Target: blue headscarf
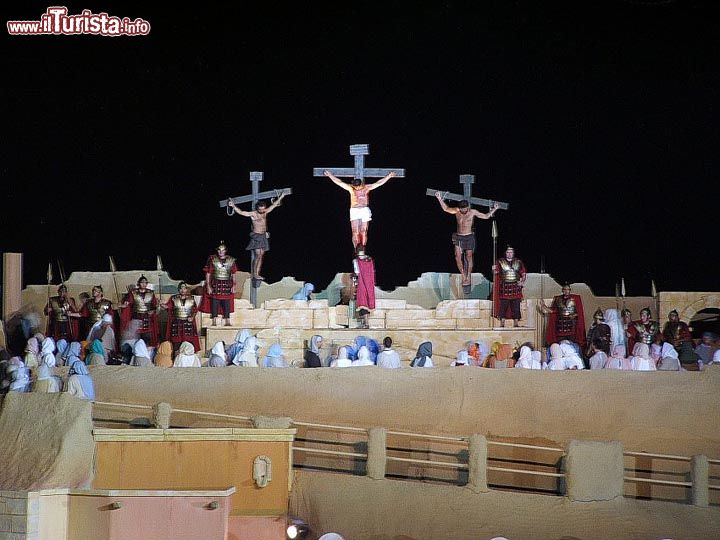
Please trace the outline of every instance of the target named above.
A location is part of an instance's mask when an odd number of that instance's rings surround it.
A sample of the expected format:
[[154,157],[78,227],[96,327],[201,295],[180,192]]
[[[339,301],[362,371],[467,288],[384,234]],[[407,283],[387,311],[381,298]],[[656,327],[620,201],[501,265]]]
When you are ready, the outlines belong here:
[[304,284],[302,288],[292,296],[292,300],[306,300],[306,301],[310,299],[310,295],[314,290],[314,285],[308,282]]
[[274,343],[269,349],[262,363],[262,367],[288,367],[283,358],[283,352],[281,347],[279,343]]
[[95,395],[93,382],[86,365],[80,360],[74,360],[69,371],[69,376],[75,376],[79,382],[84,394],[88,400],[95,400]]

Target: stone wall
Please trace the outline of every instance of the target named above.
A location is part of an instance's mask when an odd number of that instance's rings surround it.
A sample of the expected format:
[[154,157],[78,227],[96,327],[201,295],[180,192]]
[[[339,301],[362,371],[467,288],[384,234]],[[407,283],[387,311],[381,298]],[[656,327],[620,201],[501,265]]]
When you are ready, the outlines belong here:
[[39,517],[39,502],[37,494],[20,491],[0,491],[0,540],[36,540],[40,537],[38,531]]

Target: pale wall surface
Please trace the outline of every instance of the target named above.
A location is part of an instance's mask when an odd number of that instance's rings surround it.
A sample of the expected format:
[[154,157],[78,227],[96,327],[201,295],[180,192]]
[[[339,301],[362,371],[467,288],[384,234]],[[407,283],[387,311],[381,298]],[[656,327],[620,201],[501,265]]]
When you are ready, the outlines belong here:
[[42,393],[21,393],[11,392],[4,399],[0,416],[0,458],[2,462],[2,473],[0,477],[0,489],[11,490],[27,490],[70,487],[75,488],[86,487],[92,479],[94,447],[92,431],[91,403],[63,393],[50,394]]
[[488,539],[494,536],[504,536],[512,540],[529,539],[649,539],[670,538],[688,540],[706,540],[720,536],[720,509],[651,501],[638,501],[618,498],[611,501],[591,503],[570,502],[566,498],[494,491],[477,494],[468,489],[390,480],[372,480],[368,478],[317,472],[297,472],[289,512],[306,520],[316,536],[332,530],[352,540],[400,540]]

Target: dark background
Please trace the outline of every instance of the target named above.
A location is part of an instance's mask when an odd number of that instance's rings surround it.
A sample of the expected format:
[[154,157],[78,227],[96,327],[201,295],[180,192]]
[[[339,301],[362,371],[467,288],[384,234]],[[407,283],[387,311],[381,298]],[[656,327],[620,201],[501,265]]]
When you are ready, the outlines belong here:
[[[587,282],[597,294],[613,295],[622,275],[629,295],[649,295],[651,277],[660,290],[717,290],[718,234],[718,19],[711,2],[616,1],[559,3],[498,1],[484,3],[438,2],[433,8],[390,2],[329,7],[261,2],[227,4],[65,3],[73,15],[85,9],[150,21],[152,32],[146,37],[44,36],[2,38],[2,142],[0,159],[3,181],[1,250],[25,252],[25,283],[44,283],[48,260],[61,260],[66,270],[109,270],[108,255],[113,255],[119,269],[154,269],[158,253],[172,277],[199,283],[205,260],[222,238],[247,270],[248,218],[227,217],[217,200],[250,192],[249,170],[266,172],[261,188],[292,187],[295,193],[270,216],[271,246],[263,273],[271,282],[289,274],[323,289],[337,271],[350,271],[351,247],[347,194],[324,178],[312,178],[312,167],[352,166],[349,144],[370,143],[369,167],[405,167],[408,175],[373,192],[369,252],[376,260],[378,284],[387,290],[405,284],[425,271],[455,271],[450,240],[455,223],[425,192],[426,186],[459,192],[458,175],[475,173],[474,195],[510,202],[510,212],[498,212],[499,252],[510,242],[531,271],[539,271],[542,256],[547,271],[560,281]],[[477,223],[476,271],[488,274],[493,252],[489,220]],[[25,2],[3,7],[4,19],[38,20],[49,4]]]

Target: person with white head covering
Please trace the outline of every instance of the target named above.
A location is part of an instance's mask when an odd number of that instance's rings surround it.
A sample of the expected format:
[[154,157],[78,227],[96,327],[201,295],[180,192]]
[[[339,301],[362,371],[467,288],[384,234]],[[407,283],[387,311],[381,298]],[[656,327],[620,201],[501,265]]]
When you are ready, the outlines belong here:
[[625,357],[626,345],[624,344],[615,344],[611,351],[611,356],[607,360],[603,369],[626,370],[632,370],[630,359]]
[[31,386],[30,371],[20,357],[14,357],[10,360],[10,364],[7,370],[7,375],[10,379],[9,391],[14,392],[29,392]]
[[81,360],[75,360],[71,366],[69,372],[69,377],[66,386],[66,392],[80,399],[91,400],[95,400],[95,394],[93,382],[86,365]]
[[303,300],[307,301],[311,299],[311,295],[314,291],[314,286],[312,283],[306,282],[301,289],[296,292],[292,297],[292,300]]
[[258,351],[260,347],[257,336],[250,336],[245,339],[242,350],[236,354],[232,361],[234,365],[242,367],[258,367]]
[[604,311],[605,324],[610,327],[610,349],[612,353],[615,346],[618,345],[626,346],[626,334],[624,324],[620,316],[619,310],[614,308],[609,308]]
[[310,340],[308,349],[304,353],[304,359],[305,363],[304,367],[309,368],[318,368],[322,367],[322,363],[319,354],[323,344],[323,338],[319,335],[313,335]]
[[341,346],[338,351],[338,357],[331,362],[330,367],[349,367],[353,364],[349,357],[348,350],[349,348],[346,346]]
[[286,361],[280,344],[276,343],[271,345],[262,363],[262,367],[271,368],[285,368],[289,367]]
[[42,343],[42,347],[40,353],[40,364],[45,363],[48,367],[52,368],[56,366],[55,347],[55,340],[51,337],[46,337]]
[[53,371],[52,367],[43,362],[39,367],[37,377],[32,385],[32,392],[51,393],[56,393],[62,391],[62,380],[60,377],[53,375]]
[[[210,356],[207,365],[210,367],[223,367],[227,365],[227,354],[226,354],[224,341],[217,341],[211,350]],[[178,366],[176,362],[175,367],[192,367],[190,366]]]
[[561,346],[557,343],[553,343],[550,347],[549,354],[550,352],[550,359],[547,365],[547,370],[565,370],[566,368],[562,350]]
[[[194,346],[189,340],[181,343],[174,361],[173,367],[201,367],[201,363],[199,358],[195,351]],[[218,342],[215,346],[219,344],[223,349],[222,351],[224,355],[224,350],[222,342]]]
[[357,359],[351,362],[352,367],[375,366],[371,359],[370,351],[367,346],[362,345],[358,351],[358,355]]
[[138,339],[135,344],[133,348],[133,357],[131,361],[131,366],[144,367],[153,367],[151,356],[144,340],[142,339]]
[[456,359],[452,362],[450,364],[451,367],[457,367],[468,366],[472,365],[469,354],[467,350],[459,350],[456,355]]
[[62,338],[57,341],[56,346],[56,351],[55,355],[56,359],[56,366],[63,366],[64,362],[63,355],[66,350],[68,346],[68,340]]
[[116,341],[115,332],[113,326],[113,316],[106,312],[92,327],[89,332],[87,339],[88,343],[92,343],[93,339],[100,339],[106,352],[105,357],[110,358],[116,349]]
[[661,358],[662,347],[660,344],[654,343],[650,345],[650,356],[653,361],[657,364]]
[[680,367],[679,356],[674,346],[668,342],[663,343],[660,355],[660,359],[657,364],[657,370],[668,371],[679,371]]
[[565,364],[565,368],[571,370],[581,370],[585,367],[582,360],[575,347],[570,343],[561,343],[560,346],[563,356],[563,360]]
[[430,368],[434,367],[432,359],[432,343],[428,341],[421,343],[418,348],[415,358],[411,362],[410,367],[426,368]]
[[23,361],[26,368],[31,369],[36,367],[39,365],[40,343],[37,338],[34,336],[29,338],[27,342],[25,347]]
[[649,347],[646,343],[636,343],[633,350],[633,354],[631,361],[632,369],[636,371],[655,371],[656,367],[655,363],[650,356]]
[[528,346],[525,345],[520,347],[520,356],[515,364],[515,368],[531,369],[542,370],[541,355],[540,351],[534,351]]
[[250,337],[250,333],[248,329],[240,329],[236,334],[234,342],[229,345],[226,350],[226,358],[234,359],[242,350],[245,342],[248,337]]

